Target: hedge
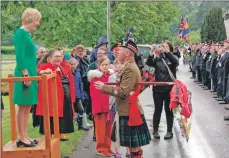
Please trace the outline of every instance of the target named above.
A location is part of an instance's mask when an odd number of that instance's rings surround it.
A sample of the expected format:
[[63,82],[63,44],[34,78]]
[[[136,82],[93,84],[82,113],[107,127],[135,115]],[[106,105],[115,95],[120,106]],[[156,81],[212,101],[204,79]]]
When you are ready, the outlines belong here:
[[14,54],[15,48],[12,46],[1,46],[1,53],[6,54]]

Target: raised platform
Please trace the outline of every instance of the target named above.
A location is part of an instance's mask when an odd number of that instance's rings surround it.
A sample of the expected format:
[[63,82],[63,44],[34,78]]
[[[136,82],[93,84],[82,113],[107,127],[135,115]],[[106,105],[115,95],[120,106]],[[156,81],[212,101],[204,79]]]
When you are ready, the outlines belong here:
[[45,147],[45,139],[43,138],[38,138],[36,139],[40,142],[34,147],[17,147],[16,145],[16,141],[11,141],[4,146],[3,149],[3,158],[60,158],[60,148],[59,150],[60,144],[60,140],[57,138],[52,138],[51,141],[51,151],[46,150]]

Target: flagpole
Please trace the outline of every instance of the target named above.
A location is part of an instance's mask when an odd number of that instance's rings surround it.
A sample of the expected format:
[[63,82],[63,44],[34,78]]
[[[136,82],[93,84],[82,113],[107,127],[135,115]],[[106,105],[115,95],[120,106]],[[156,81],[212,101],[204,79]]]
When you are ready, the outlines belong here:
[[108,49],[110,52],[110,0],[107,0],[107,35]]

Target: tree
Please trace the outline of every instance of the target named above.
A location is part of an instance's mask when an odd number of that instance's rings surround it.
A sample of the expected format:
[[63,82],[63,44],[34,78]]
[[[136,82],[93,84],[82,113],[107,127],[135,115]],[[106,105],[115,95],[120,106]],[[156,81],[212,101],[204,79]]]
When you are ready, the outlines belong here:
[[[12,37],[14,32],[21,24],[21,20],[20,18],[24,8],[33,6],[39,10],[42,14],[42,18],[41,25],[32,34],[34,42],[51,48],[56,45],[72,47],[79,43],[89,47],[93,44],[97,44],[98,39],[102,36],[106,35],[106,21],[107,3],[95,1],[93,2],[83,2],[79,1],[75,2],[35,1],[21,1],[17,3],[11,2],[4,3],[1,8],[2,10],[1,14],[2,24],[1,34],[2,38],[2,44],[12,44]],[[177,17],[179,11],[176,5],[172,2],[120,2],[115,1],[111,3],[111,42],[114,43],[124,35],[124,28],[131,27],[135,29],[134,36],[138,38],[138,43],[144,43],[161,42],[161,40],[170,38],[169,24]]]
[[226,31],[223,17],[223,13],[222,9],[218,7],[214,7],[214,8],[210,10],[206,16],[205,15],[204,23],[201,28],[201,41],[204,42],[214,42],[214,43],[218,42],[222,42],[226,37]]

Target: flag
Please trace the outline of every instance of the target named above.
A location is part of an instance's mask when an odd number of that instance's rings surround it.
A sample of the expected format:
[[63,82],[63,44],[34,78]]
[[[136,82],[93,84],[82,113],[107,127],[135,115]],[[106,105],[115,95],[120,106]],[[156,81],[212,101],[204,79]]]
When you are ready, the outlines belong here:
[[182,32],[182,39],[186,41],[188,38],[188,36],[190,32],[189,31],[189,27],[188,22],[186,17],[184,20],[184,27],[182,28],[184,28]]
[[182,14],[180,23],[179,28],[178,37],[182,38],[180,37],[182,37],[182,33],[184,28],[184,19]]

